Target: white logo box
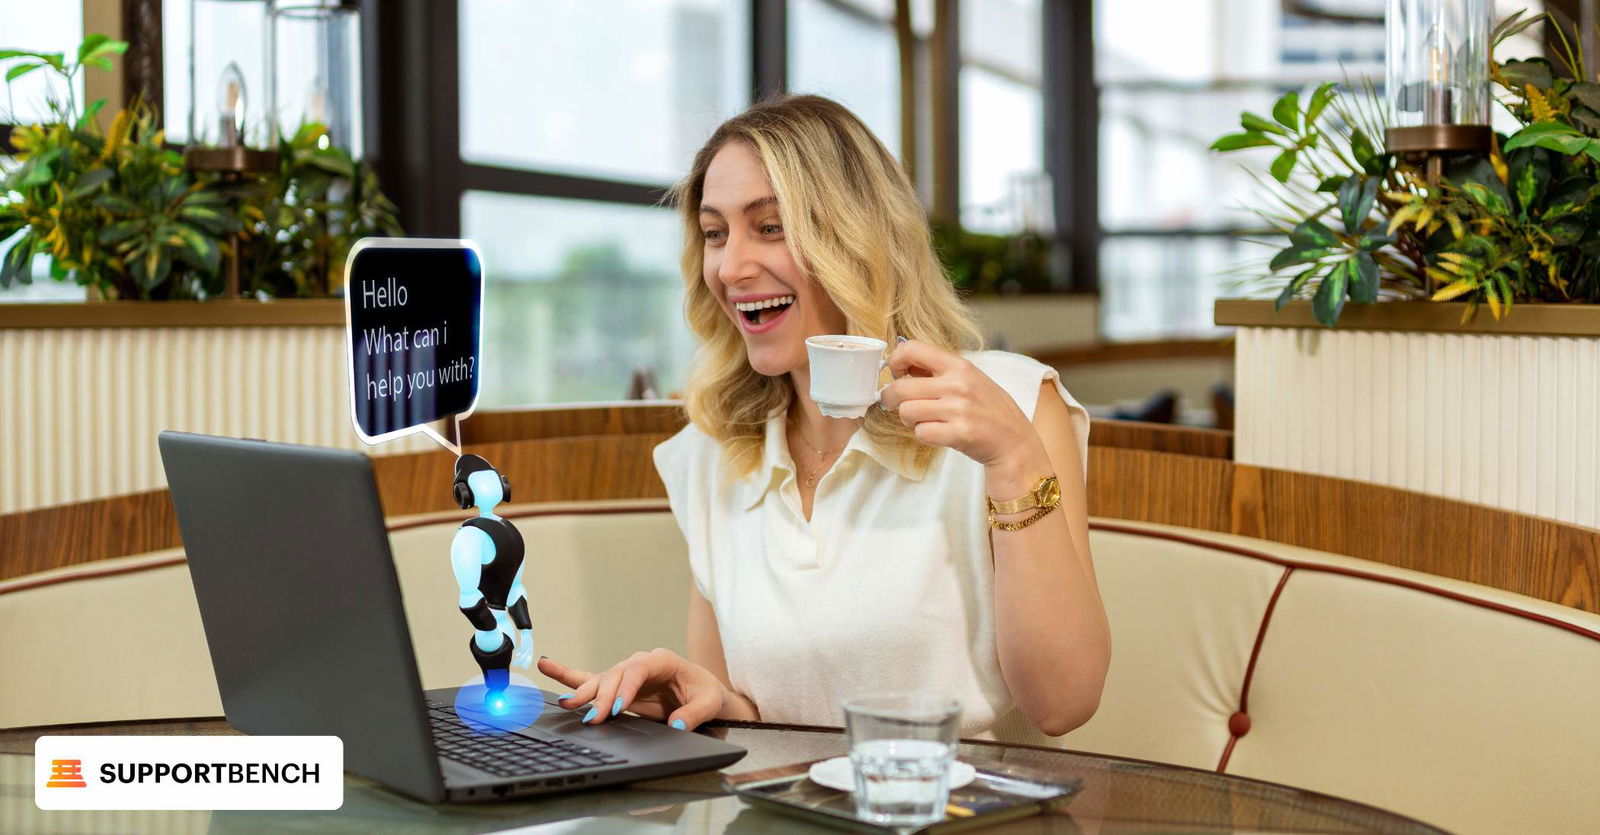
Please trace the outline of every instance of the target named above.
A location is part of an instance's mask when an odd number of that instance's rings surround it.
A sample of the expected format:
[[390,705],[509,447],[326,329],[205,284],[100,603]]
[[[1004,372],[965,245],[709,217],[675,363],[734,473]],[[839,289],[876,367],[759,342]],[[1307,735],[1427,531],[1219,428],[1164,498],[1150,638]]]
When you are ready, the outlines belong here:
[[[42,810],[334,810],[343,806],[343,740],[333,736],[96,736],[41,736],[35,744],[34,793],[36,806]],[[107,765],[127,776],[130,768],[136,771],[135,782],[106,782]],[[50,782],[71,783],[74,772],[85,786],[50,786]],[[79,761],[77,768],[56,761]],[[243,782],[253,776],[258,782]]]

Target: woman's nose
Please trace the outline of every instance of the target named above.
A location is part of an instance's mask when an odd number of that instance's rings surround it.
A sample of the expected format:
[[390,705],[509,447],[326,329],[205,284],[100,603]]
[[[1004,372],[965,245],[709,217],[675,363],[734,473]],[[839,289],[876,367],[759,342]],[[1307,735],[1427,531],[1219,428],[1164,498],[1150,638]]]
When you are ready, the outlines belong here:
[[759,273],[759,265],[755,257],[754,249],[750,242],[744,241],[730,235],[723,248],[721,262],[718,269],[718,278],[727,286],[732,287],[745,280],[756,277]]

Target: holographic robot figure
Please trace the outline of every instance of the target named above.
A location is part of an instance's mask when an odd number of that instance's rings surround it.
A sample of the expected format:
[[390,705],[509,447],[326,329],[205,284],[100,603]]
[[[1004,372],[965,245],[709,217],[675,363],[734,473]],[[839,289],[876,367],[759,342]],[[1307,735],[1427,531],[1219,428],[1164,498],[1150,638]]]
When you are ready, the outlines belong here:
[[[476,506],[480,514],[463,522],[452,542],[451,560],[460,595],[459,608],[477,630],[469,643],[473,657],[483,672],[487,703],[494,704],[509,685],[509,666],[514,663],[520,668],[530,667],[533,657],[533,644],[526,592],[522,583],[524,544],[520,533],[509,521],[492,513],[497,504],[510,499],[510,482],[479,455],[466,454],[457,458],[453,488],[454,501],[464,509]],[[512,622],[521,633],[513,633]]]

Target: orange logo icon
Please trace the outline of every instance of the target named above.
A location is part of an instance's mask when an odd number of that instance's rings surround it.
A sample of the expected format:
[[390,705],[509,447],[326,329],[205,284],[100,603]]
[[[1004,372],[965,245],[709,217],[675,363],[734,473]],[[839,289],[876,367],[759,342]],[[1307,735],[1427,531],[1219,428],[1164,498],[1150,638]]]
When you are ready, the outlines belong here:
[[51,788],[74,787],[87,787],[81,772],[81,760],[73,759],[53,759],[52,764],[52,772],[45,786]]

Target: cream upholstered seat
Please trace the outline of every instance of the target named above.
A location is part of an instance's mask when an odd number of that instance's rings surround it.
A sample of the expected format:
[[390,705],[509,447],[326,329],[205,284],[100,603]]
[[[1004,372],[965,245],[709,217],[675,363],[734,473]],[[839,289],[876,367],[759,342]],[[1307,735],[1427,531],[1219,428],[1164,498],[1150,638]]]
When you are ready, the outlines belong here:
[[[1600,807],[1591,802],[1600,768],[1600,616],[1474,584],[1263,540],[1150,524],[1100,520],[1091,541],[1113,631],[1113,662],[1101,710],[1090,723],[1057,741],[1061,746],[1136,756],[1134,745],[1150,745],[1136,734],[1100,737],[1101,722],[1134,723],[1143,709],[1112,694],[1123,679],[1146,680],[1137,669],[1176,624],[1163,606],[1144,606],[1134,619],[1116,601],[1136,590],[1110,588],[1126,579],[1116,566],[1134,553],[1169,561],[1169,571],[1204,550],[1224,560],[1270,568],[1278,594],[1251,633],[1254,661],[1235,685],[1234,713],[1211,709],[1227,741],[1207,767],[1367,802],[1460,832],[1593,832],[1600,823]],[[1209,694],[1212,671],[1203,658],[1180,658],[1184,691]],[[1232,598],[1240,610],[1256,608],[1255,590],[1206,583],[1204,594]]]
[[[222,711],[195,597],[180,549],[107,560],[0,582],[0,670],[6,683],[0,686],[0,727],[219,715]],[[684,652],[689,581],[685,545],[663,500],[508,507],[526,541],[529,567],[525,574],[537,651],[579,668],[602,668],[633,651],[660,646]],[[450,541],[465,513],[392,519],[390,540],[424,688],[457,686],[479,672],[466,648],[472,630],[457,608],[457,593],[449,560]]]
[[996,731],[996,737],[1007,741],[1056,746],[1212,769],[1229,739],[1228,719],[1237,709],[1240,688],[1260,621],[1281,572],[1276,566],[1193,544],[1095,529],[1090,538],[1101,594],[1112,627],[1112,660],[1098,711],[1088,723],[1060,739],[1045,737],[1015,712]]
[[[1113,660],[1100,710],[1086,726],[1051,741],[1012,714],[995,737],[1229,771],[1364,801],[1458,831],[1591,831],[1600,814],[1589,800],[1600,777],[1600,617],[1493,589],[1261,540],[1117,520],[1095,520],[1091,540],[1113,635]],[[188,574],[176,551],[95,563],[0,583],[0,667],[9,683],[0,702],[0,726],[219,714],[220,709]],[[689,579],[682,540],[663,501],[509,508],[529,545],[528,589],[538,651],[578,667],[601,668],[637,649],[662,646],[682,651]],[[424,687],[453,686],[474,674],[446,555],[461,513],[391,521],[391,540]],[[95,624],[63,613],[97,612]]]
[[[1457,831],[1516,832],[1600,831],[1600,804],[1593,799],[1600,779],[1600,636],[1574,633],[1555,624],[1587,624],[1588,631],[1600,630],[1599,619],[1556,605],[1520,598],[1510,613],[1412,588],[1327,572],[1295,570],[1285,587],[1265,634],[1248,700],[1253,729],[1238,741],[1226,769],[1230,772],[1302,786],[1408,813]],[[1507,597],[1434,580],[1430,588],[1455,588],[1480,601],[1508,603]]]
[[0,582],[0,727],[133,719],[219,715],[220,703],[197,605],[180,548],[143,555],[105,560]]

